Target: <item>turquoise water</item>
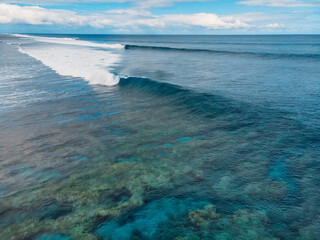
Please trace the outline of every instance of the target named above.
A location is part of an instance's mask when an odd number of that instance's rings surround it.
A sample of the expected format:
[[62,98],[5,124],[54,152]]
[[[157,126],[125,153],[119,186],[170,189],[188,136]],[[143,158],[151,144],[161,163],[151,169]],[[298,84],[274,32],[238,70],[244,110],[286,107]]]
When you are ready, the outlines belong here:
[[[19,51],[19,47],[27,53],[35,49],[49,54],[53,45],[58,52],[61,46],[56,43],[46,43],[10,35],[0,35],[0,42],[0,73],[0,201],[0,236],[4,239],[60,239],[110,239],[114,240],[145,239],[317,239],[320,234],[320,203],[319,172],[320,140],[319,132],[320,36],[106,36],[67,36],[97,43],[119,43],[127,46],[122,49],[104,49],[95,46],[94,51],[116,54],[120,56],[108,70],[120,78],[119,83],[111,86],[96,85],[82,78],[60,74],[45,60],[40,61]],[[82,59],[90,67],[89,46],[77,49],[69,45],[63,48],[71,59],[73,52],[66,52],[70,49],[88,54]]]

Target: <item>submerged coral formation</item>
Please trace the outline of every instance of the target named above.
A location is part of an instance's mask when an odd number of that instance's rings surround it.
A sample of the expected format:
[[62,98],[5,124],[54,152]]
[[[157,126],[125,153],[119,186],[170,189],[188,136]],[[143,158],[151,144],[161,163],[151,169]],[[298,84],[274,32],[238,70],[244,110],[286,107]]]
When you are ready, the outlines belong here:
[[208,205],[202,210],[196,210],[189,213],[188,218],[193,227],[200,228],[204,228],[204,229],[209,227],[211,222],[220,217],[220,214],[216,213],[215,207],[212,205]]
[[233,240],[231,239],[250,240],[260,239],[269,240],[274,240],[279,239],[274,236],[268,228],[268,219],[263,212],[255,210],[241,209],[232,214],[222,214],[216,213],[215,207],[213,205],[209,205],[202,209],[189,212],[188,219],[191,226],[188,226],[188,233],[184,236],[177,237],[174,239],[186,239],[190,240],[197,239],[204,239]]

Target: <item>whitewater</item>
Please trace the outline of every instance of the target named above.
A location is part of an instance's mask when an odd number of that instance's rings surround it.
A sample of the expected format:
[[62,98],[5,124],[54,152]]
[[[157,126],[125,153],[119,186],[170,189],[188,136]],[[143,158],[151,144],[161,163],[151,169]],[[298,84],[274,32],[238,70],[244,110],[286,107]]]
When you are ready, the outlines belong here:
[[119,80],[119,76],[111,73],[113,66],[120,61],[120,54],[116,52],[111,52],[111,50],[121,51],[125,47],[120,44],[102,44],[86,41],[79,40],[72,38],[43,37],[15,34],[16,37],[28,38],[35,41],[45,43],[43,44],[38,44],[35,46],[31,44],[26,44],[19,46],[19,51],[28,55],[38,60],[62,76],[69,76],[82,78],[92,84],[96,84],[108,86],[112,86],[118,84]]

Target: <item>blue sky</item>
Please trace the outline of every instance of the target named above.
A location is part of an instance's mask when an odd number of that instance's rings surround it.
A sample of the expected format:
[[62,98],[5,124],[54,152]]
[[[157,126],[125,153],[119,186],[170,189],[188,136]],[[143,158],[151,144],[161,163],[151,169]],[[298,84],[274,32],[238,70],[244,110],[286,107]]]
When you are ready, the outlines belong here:
[[0,0],[0,32],[15,33],[63,33],[138,34],[320,34],[320,0],[94,0],[47,0]]

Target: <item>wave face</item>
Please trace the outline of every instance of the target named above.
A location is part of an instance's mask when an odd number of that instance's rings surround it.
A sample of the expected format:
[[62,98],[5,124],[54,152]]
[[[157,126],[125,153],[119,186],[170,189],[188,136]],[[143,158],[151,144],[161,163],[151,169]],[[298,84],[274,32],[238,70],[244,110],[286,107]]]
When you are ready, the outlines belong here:
[[113,65],[120,61],[120,55],[106,50],[107,49],[121,49],[123,45],[117,44],[102,44],[78,40],[71,38],[59,38],[39,37],[20,35],[19,36],[30,38],[34,40],[47,43],[46,44],[26,45],[19,46],[19,51],[28,55],[42,62],[42,63],[63,76],[81,77],[91,84],[96,84],[110,86],[118,84],[119,77],[110,72]]
[[177,85],[174,85],[169,83],[159,82],[145,78],[129,77],[127,78],[121,78],[119,82],[119,87],[131,88],[134,90],[142,91],[144,93],[148,93],[154,96],[159,96],[169,98],[171,98],[171,102],[170,105],[177,106],[185,106],[193,114],[201,115],[206,117],[213,118],[224,114],[237,113],[241,112],[239,104],[236,104],[235,102],[221,96],[202,93],[183,88]]

